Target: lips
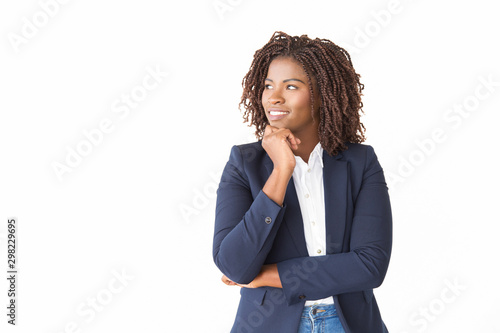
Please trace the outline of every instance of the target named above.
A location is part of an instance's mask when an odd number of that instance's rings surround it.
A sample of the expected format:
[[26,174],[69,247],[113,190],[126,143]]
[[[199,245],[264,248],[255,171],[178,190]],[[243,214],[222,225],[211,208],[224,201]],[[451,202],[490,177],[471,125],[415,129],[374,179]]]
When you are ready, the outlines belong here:
[[269,110],[268,111],[270,120],[278,120],[283,118],[287,116],[290,112],[285,110],[277,109],[271,109]]

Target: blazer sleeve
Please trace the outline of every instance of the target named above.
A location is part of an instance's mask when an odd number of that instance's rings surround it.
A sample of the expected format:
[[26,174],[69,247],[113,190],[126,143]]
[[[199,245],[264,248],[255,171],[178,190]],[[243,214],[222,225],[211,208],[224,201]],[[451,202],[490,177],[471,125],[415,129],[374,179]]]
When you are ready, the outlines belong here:
[[238,146],[233,146],[227,163],[223,171],[217,193],[214,236],[213,243],[213,258],[216,265],[228,278],[235,282],[242,284],[250,283],[259,273],[271,248],[278,229],[282,221],[286,205],[280,206],[266,195],[262,190],[253,199],[249,180],[244,169],[242,154]]
[[367,144],[367,153],[361,186],[355,202],[350,240],[350,252],[308,257],[295,258],[277,263],[278,271],[285,296],[289,305],[299,302],[304,299],[320,299],[339,294],[372,289],[382,285],[389,263],[392,245],[392,215],[388,191],[383,172],[373,148]]

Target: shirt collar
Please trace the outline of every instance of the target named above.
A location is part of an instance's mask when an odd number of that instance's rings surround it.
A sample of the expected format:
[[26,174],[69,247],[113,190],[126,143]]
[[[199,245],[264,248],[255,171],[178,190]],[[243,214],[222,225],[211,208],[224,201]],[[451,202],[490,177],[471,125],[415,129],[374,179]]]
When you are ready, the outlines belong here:
[[315,147],[313,151],[314,155],[315,153],[318,160],[319,160],[322,168],[323,168],[323,148],[321,146],[321,142],[318,142],[318,143]]

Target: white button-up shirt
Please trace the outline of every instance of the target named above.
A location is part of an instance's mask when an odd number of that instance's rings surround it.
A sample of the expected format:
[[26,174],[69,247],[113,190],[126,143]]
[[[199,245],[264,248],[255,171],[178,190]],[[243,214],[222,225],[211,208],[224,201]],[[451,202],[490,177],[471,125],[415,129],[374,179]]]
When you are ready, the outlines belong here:
[[[307,164],[300,156],[295,156],[296,164],[292,175],[302,215],[305,239],[309,256],[313,256],[326,255],[326,235],[325,212],[324,196],[323,175],[323,149],[319,141],[311,153]],[[322,304],[334,304],[333,296],[331,296],[326,298],[317,300],[307,300],[305,305]]]

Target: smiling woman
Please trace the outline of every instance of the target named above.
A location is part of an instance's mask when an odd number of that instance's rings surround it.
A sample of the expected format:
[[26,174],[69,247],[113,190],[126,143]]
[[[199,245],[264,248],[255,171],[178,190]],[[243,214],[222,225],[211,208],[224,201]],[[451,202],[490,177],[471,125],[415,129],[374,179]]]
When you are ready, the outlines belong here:
[[360,122],[362,85],[347,52],[327,39],[310,39],[305,35],[293,37],[277,31],[265,46],[256,52],[250,70],[243,80],[243,93],[240,105],[245,107],[244,120],[255,126],[258,142],[233,146],[218,186],[213,247],[213,260],[223,274],[222,280],[226,285],[241,287],[241,299],[231,332],[352,332],[387,333],[372,289],[381,286],[388,268],[392,246],[392,214],[386,181],[373,147],[364,143],[364,125]]
[[[317,130],[319,122],[319,98],[317,88],[313,88],[315,95],[315,104],[312,109],[310,104],[311,96],[308,84],[309,80],[306,73],[299,62],[290,57],[277,57],[270,63],[261,102],[264,108],[266,116],[270,125],[289,129],[297,138],[312,138],[315,140],[309,141],[303,141],[303,143],[310,143],[309,147],[301,144],[294,154],[301,156],[306,163],[310,152],[319,141]],[[284,104],[286,100],[286,107]]]

